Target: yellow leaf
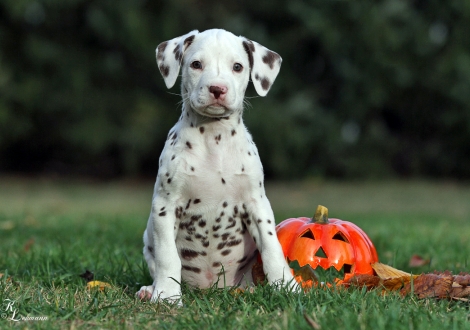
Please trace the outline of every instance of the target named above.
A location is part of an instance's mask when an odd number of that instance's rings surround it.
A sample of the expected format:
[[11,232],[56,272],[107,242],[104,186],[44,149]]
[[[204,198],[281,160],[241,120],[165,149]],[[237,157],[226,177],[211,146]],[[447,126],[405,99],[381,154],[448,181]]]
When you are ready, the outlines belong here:
[[409,273],[399,270],[387,265],[377,262],[378,263],[371,264],[371,266],[379,277],[382,279],[392,279],[396,278],[409,277],[413,276],[413,278],[415,278],[419,275],[413,275]]
[[97,288],[98,290],[102,291],[106,288],[110,288],[112,287],[109,283],[98,281],[91,281],[87,283],[87,289]]

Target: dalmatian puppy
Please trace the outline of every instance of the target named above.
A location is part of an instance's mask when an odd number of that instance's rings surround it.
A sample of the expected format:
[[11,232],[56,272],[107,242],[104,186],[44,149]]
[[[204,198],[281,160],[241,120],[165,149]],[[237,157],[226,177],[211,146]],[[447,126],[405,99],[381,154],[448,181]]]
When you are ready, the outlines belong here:
[[244,96],[250,77],[258,94],[263,97],[267,94],[279,71],[282,59],[278,54],[253,41],[220,29],[211,29],[201,33],[194,31],[160,44],[156,51],[157,64],[167,87],[171,88],[175,83],[181,67],[182,75],[182,116],[170,131],[159,161],[159,169],[153,195],[151,211],[143,238],[144,246],[143,253],[153,280],[153,285],[142,287],[136,294],[141,299],[155,301],[166,299],[181,304],[181,291],[179,283],[183,280],[190,285],[201,288],[232,286],[246,287],[252,283],[251,269],[259,251],[263,261],[264,271],[270,283],[279,282],[293,289],[297,288],[276,235],[273,211],[265,194],[263,182],[263,170],[256,147],[242,120]]

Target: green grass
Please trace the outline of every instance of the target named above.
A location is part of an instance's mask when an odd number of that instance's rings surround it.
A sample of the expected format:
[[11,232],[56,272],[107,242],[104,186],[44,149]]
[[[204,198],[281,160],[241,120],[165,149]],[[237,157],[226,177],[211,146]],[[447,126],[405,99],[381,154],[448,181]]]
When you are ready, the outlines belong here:
[[[5,300],[11,298],[21,316],[48,316],[48,321],[14,322],[0,319],[0,328],[58,329],[62,328],[147,329],[244,329],[262,328],[287,329],[309,329],[313,326],[322,329],[470,329],[469,303],[443,300],[403,298],[396,294],[383,296],[376,292],[366,292],[360,289],[340,290],[315,290],[307,294],[293,294],[267,286],[241,294],[228,289],[199,290],[183,286],[183,309],[164,304],[141,303],[133,296],[140,286],[151,282],[142,255],[142,235],[147,219],[153,182],[90,183],[1,178],[0,186],[0,273],[8,274],[0,279],[0,302],[2,310],[6,309]],[[381,261],[406,271],[416,273],[448,269],[454,272],[468,271],[470,267],[470,187],[448,183],[407,182],[355,183],[304,182],[267,184],[267,191],[278,220],[299,216],[312,216],[318,203],[329,207],[330,216],[354,222],[366,231],[376,246]],[[102,292],[86,289],[84,280],[78,276],[87,269],[95,273],[95,279],[111,283],[113,287]],[[414,253],[431,259],[430,265],[416,269],[409,269],[408,260]]]

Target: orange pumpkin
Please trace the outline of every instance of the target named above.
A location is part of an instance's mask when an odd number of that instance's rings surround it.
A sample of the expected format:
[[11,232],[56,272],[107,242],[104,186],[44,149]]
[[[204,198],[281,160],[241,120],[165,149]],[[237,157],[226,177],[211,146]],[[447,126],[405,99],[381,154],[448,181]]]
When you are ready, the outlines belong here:
[[[326,207],[319,205],[313,219],[304,217],[287,219],[276,225],[277,235],[283,249],[284,254],[287,259],[291,261],[297,260],[300,266],[310,265],[314,269],[319,266],[325,269],[332,267],[339,271],[343,269],[345,275],[343,280],[347,280],[356,274],[366,274],[373,275],[374,271],[371,266],[372,263],[378,262],[378,256],[375,248],[368,236],[357,226],[350,222],[337,219],[328,219],[328,210]],[[299,281],[302,279],[295,277]]]

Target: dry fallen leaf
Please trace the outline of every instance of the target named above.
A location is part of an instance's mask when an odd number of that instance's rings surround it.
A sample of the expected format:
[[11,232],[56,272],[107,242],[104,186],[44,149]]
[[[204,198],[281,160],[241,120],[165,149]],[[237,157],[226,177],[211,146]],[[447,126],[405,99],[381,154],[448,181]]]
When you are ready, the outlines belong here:
[[429,259],[425,259],[422,257],[418,255],[414,255],[410,258],[409,263],[409,267],[414,268],[421,267],[430,263],[430,261]]
[[414,279],[413,283],[407,283],[403,289],[399,292],[404,295],[412,293],[418,296],[418,298],[429,298],[433,297],[440,298],[444,298],[448,297],[452,289],[453,277],[451,274],[442,273],[440,274],[423,274]]
[[106,288],[110,288],[112,287],[109,283],[98,281],[91,281],[87,283],[87,289],[90,289],[88,290],[95,288],[101,291],[102,291]]
[[378,263],[371,264],[371,266],[374,270],[377,275],[378,276],[383,279],[399,278],[402,277],[407,276],[411,276],[411,274],[397,269],[387,265],[377,262]]
[[266,277],[263,270],[263,266],[261,262],[256,261],[253,266],[252,269],[252,275],[253,281],[255,285],[259,285],[264,283],[266,279]]

